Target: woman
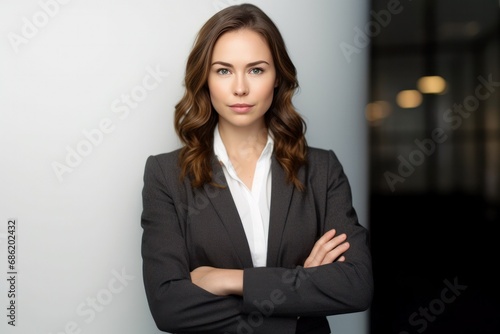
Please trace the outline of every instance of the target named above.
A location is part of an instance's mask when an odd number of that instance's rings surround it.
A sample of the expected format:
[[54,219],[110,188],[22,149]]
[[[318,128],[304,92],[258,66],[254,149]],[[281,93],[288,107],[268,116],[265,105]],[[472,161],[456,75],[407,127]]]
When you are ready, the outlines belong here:
[[341,165],[332,151],[309,147],[304,136],[306,125],[291,102],[298,85],[295,68],[288,55],[282,36],[269,17],[254,5],[243,4],[229,7],[219,12],[207,21],[200,31],[187,61],[185,77],[185,94],[175,108],[175,128],[184,146],[176,151],[149,157],[145,166],[142,223],[143,230],[142,249],[145,290],[153,317],[160,331],[179,333],[331,333],[326,316],[366,310],[370,306],[373,290],[368,231],[359,223],[351,202],[350,186]]

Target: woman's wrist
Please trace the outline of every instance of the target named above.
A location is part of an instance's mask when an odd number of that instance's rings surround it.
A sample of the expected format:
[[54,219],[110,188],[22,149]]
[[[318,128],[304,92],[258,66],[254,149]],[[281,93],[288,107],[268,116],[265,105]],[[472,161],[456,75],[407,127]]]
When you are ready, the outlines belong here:
[[221,272],[222,276],[220,281],[223,286],[221,287],[224,295],[236,295],[243,296],[243,270],[237,269],[222,269]]

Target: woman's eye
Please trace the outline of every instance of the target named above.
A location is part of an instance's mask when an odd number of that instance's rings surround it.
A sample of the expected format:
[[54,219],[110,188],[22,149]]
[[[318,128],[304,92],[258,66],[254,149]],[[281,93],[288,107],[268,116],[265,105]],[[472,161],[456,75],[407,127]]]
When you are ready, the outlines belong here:
[[250,70],[250,73],[253,74],[259,74],[263,73],[263,70],[260,68],[254,68]]
[[227,69],[219,69],[217,72],[218,74],[225,75],[229,74],[229,70]]

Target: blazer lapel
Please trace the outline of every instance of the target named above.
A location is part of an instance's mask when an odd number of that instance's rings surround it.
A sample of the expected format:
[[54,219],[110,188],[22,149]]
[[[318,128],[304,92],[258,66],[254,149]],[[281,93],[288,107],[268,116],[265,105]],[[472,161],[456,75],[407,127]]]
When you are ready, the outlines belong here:
[[279,265],[278,260],[279,250],[281,247],[281,242],[291,200],[291,197],[294,189],[294,185],[286,182],[286,175],[273,154],[271,167],[272,173],[272,184],[271,197],[270,216],[268,242],[267,266],[274,267]]
[[245,268],[253,267],[253,263],[249,246],[240,217],[233,199],[220,163],[215,156],[212,161],[212,169],[215,182],[226,187],[224,188],[220,188],[205,184],[204,188],[207,198],[209,198],[227,232],[229,238],[239,258],[241,266]]

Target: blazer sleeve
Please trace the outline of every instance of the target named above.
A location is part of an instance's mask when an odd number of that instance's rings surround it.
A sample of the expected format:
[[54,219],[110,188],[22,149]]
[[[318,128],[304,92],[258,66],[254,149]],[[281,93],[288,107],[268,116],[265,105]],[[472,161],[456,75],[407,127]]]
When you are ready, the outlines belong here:
[[350,247],[345,254],[345,262],[338,262],[311,268],[305,268],[300,265],[292,269],[263,267],[244,269],[244,300],[243,311],[248,313],[256,310],[256,306],[270,300],[270,296],[275,296],[275,300],[280,301],[268,305],[273,308],[273,315],[300,316],[324,316],[368,310],[372,300],[373,292],[372,266],[369,242],[369,234],[366,228],[359,224],[357,216],[352,204],[350,185],[341,165],[334,152],[324,150],[325,158],[310,162],[316,168],[327,167],[324,171],[315,169],[315,180],[309,180],[309,187],[315,188],[315,201],[320,201],[317,207],[323,207],[321,220],[322,233],[334,228],[340,233],[346,233]]
[[172,179],[178,178],[175,167],[161,165],[155,156],[150,156],[147,160],[144,173],[144,184],[142,193],[143,203],[143,209],[141,217],[141,225],[143,229],[141,249],[141,253],[143,260],[143,278],[147,299],[153,319],[160,330],[173,333],[234,333],[252,330],[252,333],[269,333],[278,328],[285,328],[287,333],[293,333],[296,325],[296,319],[288,317],[268,317],[259,321],[258,326],[254,326],[255,320],[242,312],[243,304],[242,298],[238,296],[216,296],[197,286],[191,282],[190,275],[188,254],[176,205],[179,199],[174,198],[180,189],[171,189],[175,183],[167,178],[166,170],[172,170]]

